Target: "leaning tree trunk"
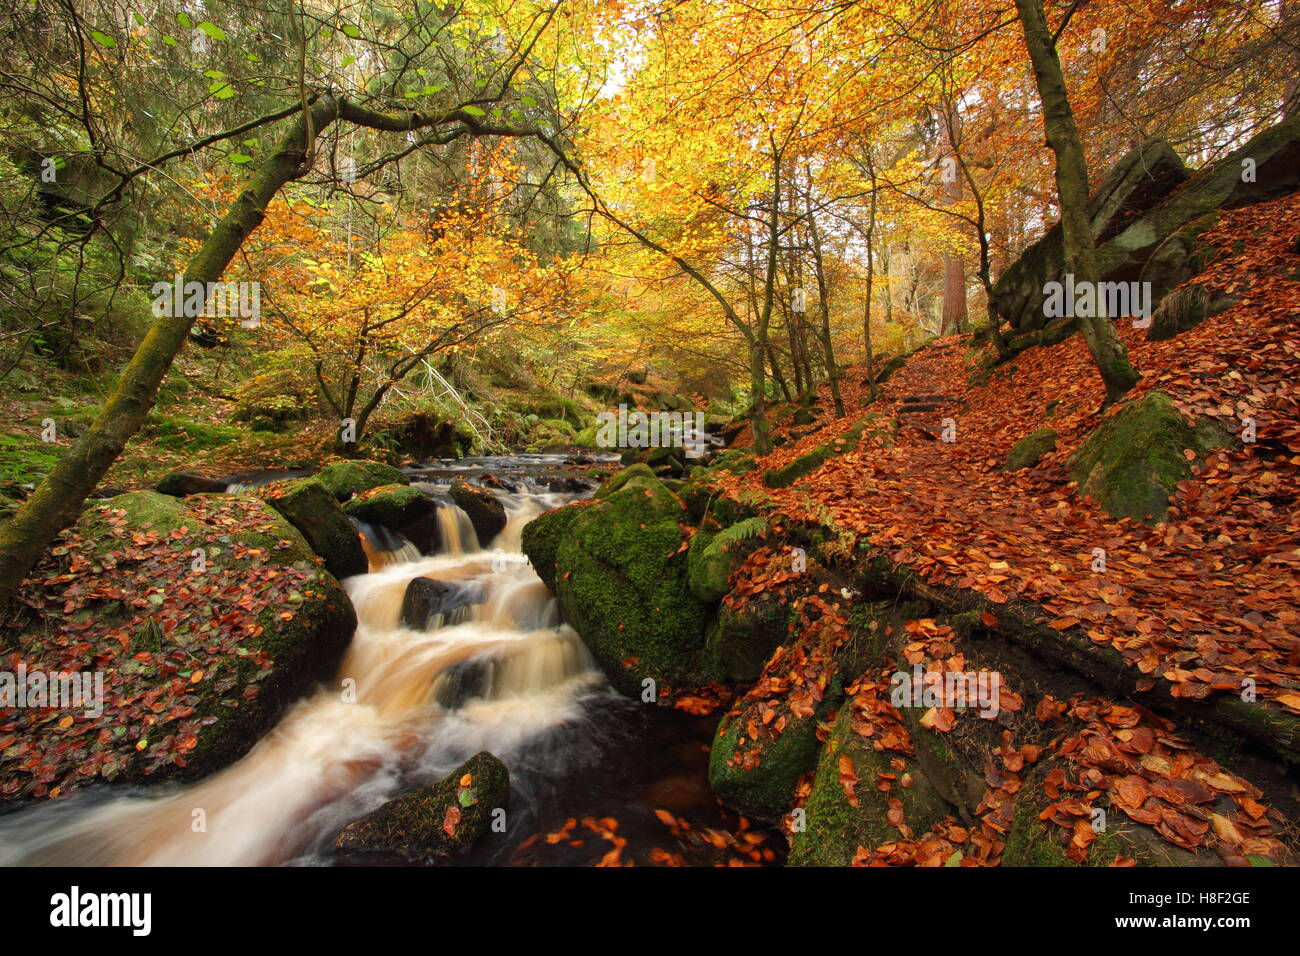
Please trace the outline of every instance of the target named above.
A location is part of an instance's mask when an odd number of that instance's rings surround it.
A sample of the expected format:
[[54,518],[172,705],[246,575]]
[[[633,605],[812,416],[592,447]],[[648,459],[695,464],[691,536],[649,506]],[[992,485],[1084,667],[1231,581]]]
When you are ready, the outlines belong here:
[[[36,490],[0,529],[0,608],[5,607],[55,536],[77,518],[83,503],[142,424],[153,405],[159,385],[184,344],[196,318],[182,313],[158,317],[136,350],[95,422],[67,451]],[[262,222],[266,208],[281,186],[305,174],[309,128],[318,133],[337,117],[337,102],[331,97],[323,97],[298,117],[272,157],[257,171],[189,263],[184,273],[184,282],[217,282],[247,236]]]
[[[1099,278],[1095,241],[1087,209],[1089,187],[1086,161],[1053,38],[1047,24],[1041,0],[1016,0],[1041,99],[1046,139],[1056,158],[1056,180],[1060,204],[1064,255],[1067,272],[1073,273],[1076,286],[1085,283],[1095,284]],[[1129,361],[1126,348],[1107,315],[1096,314],[1081,319],[1081,330],[1105,386],[1107,405],[1117,400],[1136,384],[1139,375]],[[1105,313],[1099,302],[1093,313]]]

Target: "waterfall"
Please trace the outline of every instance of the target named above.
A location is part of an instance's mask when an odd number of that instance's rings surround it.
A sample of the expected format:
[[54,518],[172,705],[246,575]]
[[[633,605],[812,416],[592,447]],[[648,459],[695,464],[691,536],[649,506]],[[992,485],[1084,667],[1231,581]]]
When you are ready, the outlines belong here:
[[[291,706],[278,725],[238,762],[194,784],[133,787],[129,790],[97,788],[0,818],[0,865],[264,865],[317,860],[334,832],[415,785],[438,779],[471,754],[484,749],[525,768],[545,754],[547,766],[591,759],[592,719],[582,702],[611,692],[575,631],[560,622],[555,600],[516,549],[520,530],[529,518],[558,502],[564,496],[528,495],[509,503],[510,523],[498,539],[499,552],[481,552],[465,513],[452,505],[439,509],[444,553],[421,558],[410,543],[378,527],[359,523],[372,569],[343,583],[357,611],[358,628],[333,683]],[[473,586],[472,601],[426,630],[402,625],[402,606],[407,587],[417,578]],[[565,734],[577,744],[556,745],[556,734]]]

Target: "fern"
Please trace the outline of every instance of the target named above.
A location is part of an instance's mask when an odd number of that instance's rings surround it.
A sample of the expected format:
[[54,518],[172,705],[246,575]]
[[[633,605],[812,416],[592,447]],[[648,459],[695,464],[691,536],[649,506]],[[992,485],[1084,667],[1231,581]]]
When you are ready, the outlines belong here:
[[738,522],[720,532],[717,536],[716,541],[719,548],[724,549],[746,540],[766,533],[768,529],[768,523],[766,519],[758,515]]

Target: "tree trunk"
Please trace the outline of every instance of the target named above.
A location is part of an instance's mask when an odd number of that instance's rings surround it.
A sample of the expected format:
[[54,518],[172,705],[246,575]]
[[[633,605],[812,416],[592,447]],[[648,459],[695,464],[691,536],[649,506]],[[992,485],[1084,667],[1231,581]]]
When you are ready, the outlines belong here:
[[[1041,99],[1046,139],[1056,158],[1056,180],[1059,198],[1066,271],[1074,275],[1076,287],[1083,283],[1095,284],[1099,278],[1095,242],[1087,209],[1089,186],[1085,156],[1066,89],[1062,69],[1040,0],[1016,0]],[[1137,383],[1139,376],[1129,361],[1126,349],[1109,318],[1103,314],[1081,319],[1082,332],[1105,386],[1107,405],[1120,398]]]
[[[77,518],[87,495],[92,491],[142,424],[154,403],[158,387],[185,342],[196,317],[184,315],[184,308],[172,308],[183,314],[158,317],[135,352],[94,424],[71,446],[32,495],[0,529],[0,608],[7,604],[55,536]],[[337,105],[333,97],[322,97],[305,114],[300,114],[270,160],[258,170],[187,266],[184,282],[217,282],[246,237],[261,223],[266,208],[281,186],[305,174],[309,116],[312,129],[318,133],[337,117]]]

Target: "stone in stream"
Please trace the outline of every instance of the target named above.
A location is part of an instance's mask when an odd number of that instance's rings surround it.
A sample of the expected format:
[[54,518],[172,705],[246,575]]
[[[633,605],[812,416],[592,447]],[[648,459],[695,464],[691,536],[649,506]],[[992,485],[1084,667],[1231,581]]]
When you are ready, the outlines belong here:
[[504,528],[507,522],[507,516],[503,504],[487,490],[473,486],[460,478],[452,482],[449,491],[452,499],[468,516],[481,545],[486,548],[490,543]]
[[160,493],[176,497],[207,493],[224,493],[228,486],[226,482],[211,478],[190,470],[180,470],[169,473],[160,480],[155,487]]
[[373,524],[380,524],[395,530],[414,524],[437,509],[433,501],[418,489],[405,484],[386,484],[364,491],[345,503],[343,510],[348,515]]
[[390,857],[412,862],[442,862],[464,855],[499,820],[503,820],[509,794],[509,774],[505,764],[488,752],[479,752],[437,783],[423,787],[389,802],[364,817],[349,824],[334,838],[333,847],[336,853],[359,858]]
[[[10,636],[10,646],[33,668],[108,672],[101,715],[75,714],[81,742],[98,742],[93,750],[65,746],[69,739],[53,720],[19,731],[59,774],[65,761],[70,774],[47,781],[67,795],[75,787],[107,782],[121,784],[203,776],[235,762],[275,726],[287,705],[333,675],[356,628],[356,618],[347,595],[294,527],[263,501],[249,496],[210,494],[177,499],[151,490],[120,495],[88,508],[36,573],[73,573],[74,589],[50,604],[25,603],[23,622]],[[77,584],[88,589],[73,598]],[[26,789],[5,796],[29,796]]]
[[400,470],[390,465],[368,460],[353,460],[326,465],[315,477],[340,501],[344,501],[359,493],[382,485],[395,484],[409,484],[409,478]]
[[408,583],[404,596],[400,614],[400,621],[403,626],[416,630],[428,630],[435,626],[438,617],[444,617],[452,611],[482,601],[485,592],[481,582],[459,582],[417,577]]
[[641,463],[610,480],[592,504],[575,504],[541,515],[524,527],[523,547],[537,573],[556,593],[565,615],[585,641],[602,670],[618,690],[640,697],[650,679],[659,691],[666,687],[677,689],[701,683],[704,638],[712,607],[690,593],[681,522],[689,517],[684,505]]
[[340,579],[367,572],[368,564],[358,533],[328,489],[317,478],[301,478],[283,482],[274,482],[254,488],[254,495],[264,500],[288,520],[303,536],[314,552],[321,556],[331,574]]

